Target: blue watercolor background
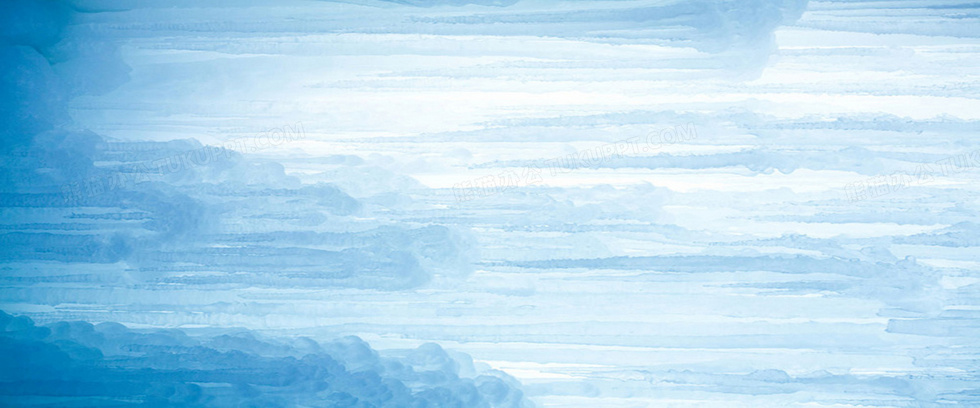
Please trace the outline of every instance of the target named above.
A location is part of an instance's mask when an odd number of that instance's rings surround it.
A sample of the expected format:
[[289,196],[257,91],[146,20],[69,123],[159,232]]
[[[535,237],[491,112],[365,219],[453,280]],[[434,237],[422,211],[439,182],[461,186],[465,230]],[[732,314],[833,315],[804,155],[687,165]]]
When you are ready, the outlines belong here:
[[967,407],[980,405],[980,240],[977,193],[980,162],[980,5],[963,1],[496,0],[490,1],[193,1],[11,0],[0,3],[0,305],[0,406],[663,407]]

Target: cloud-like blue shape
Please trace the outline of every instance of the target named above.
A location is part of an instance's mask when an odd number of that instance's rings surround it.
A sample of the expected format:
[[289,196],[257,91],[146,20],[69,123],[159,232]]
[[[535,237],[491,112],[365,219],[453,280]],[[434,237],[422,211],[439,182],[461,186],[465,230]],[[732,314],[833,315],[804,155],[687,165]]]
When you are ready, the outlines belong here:
[[[192,139],[163,142],[129,142],[108,140],[90,131],[68,130],[67,102],[75,96],[103,92],[126,80],[127,69],[111,40],[76,37],[62,32],[78,11],[66,2],[22,1],[3,3],[3,29],[0,33],[0,82],[0,121],[4,122],[2,159],[5,164],[0,171],[0,205],[13,220],[0,235],[0,257],[6,261],[123,264],[141,280],[170,283],[269,284],[273,275],[278,285],[333,286],[394,290],[415,287],[428,281],[434,274],[465,275],[471,268],[462,232],[446,226],[409,224],[365,214],[366,197],[354,198],[332,183],[305,184],[287,174],[279,163],[248,159],[234,148],[250,150],[272,143],[304,136],[301,124],[289,124],[247,140],[232,141],[223,146],[205,146]],[[193,276],[193,272],[235,272],[235,276]]]
[[461,362],[452,358],[438,345],[430,343],[396,357],[383,357],[358,337],[347,337],[323,344],[304,338],[282,341],[266,340],[249,331],[243,330],[212,336],[193,336],[179,330],[135,331],[116,323],[58,322],[39,327],[26,316],[12,316],[0,311],[0,352],[4,357],[0,365],[0,403],[16,406],[211,406],[215,407],[268,406],[420,407],[530,407],[513,378],[493,369],[472,378],[460,378]]

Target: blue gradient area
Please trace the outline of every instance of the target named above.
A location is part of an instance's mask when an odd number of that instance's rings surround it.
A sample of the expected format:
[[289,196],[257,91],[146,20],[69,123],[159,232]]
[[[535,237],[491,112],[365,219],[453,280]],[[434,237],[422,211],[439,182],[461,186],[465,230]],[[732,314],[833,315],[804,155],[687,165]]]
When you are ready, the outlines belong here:
[[[461,364],[436,344],[430,343],[395,357],[382,357],[359,338],[350,336],[323,345],[303,337],[284,344],[261,340],[248,330],[236,330],[225,334],[193,337],[180,330],[139,332],[115,323],[56,322],[45,326],[37,326],[28,318],[0,314],[0,348],[5,356],[0,376],[0,389],[5,403],[20,406],[265,406],[438,407],[521,407],[523,398],[513,379],[503,373],[495,372],[469,379],[460,379]],[[462,370],[473,372],[472,362]]]
[[664,407],[968,407],[980,404],[980,252],[978,184],[980,173],[980,6],[966,1],[627,0],[219,1],[10,0],[0,7],[0,406]]

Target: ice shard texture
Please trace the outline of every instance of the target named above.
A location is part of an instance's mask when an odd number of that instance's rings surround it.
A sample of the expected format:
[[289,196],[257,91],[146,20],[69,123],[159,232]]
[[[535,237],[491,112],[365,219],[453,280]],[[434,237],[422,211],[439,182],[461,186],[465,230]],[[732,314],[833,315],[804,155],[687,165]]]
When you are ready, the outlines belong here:
[[980,94],[980,4],[966,1],[646,0],[215,0],[2,0],[0,12],[0,406],[565,407],[980,407]]

